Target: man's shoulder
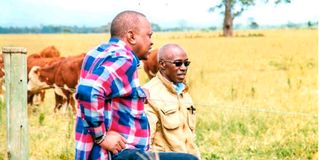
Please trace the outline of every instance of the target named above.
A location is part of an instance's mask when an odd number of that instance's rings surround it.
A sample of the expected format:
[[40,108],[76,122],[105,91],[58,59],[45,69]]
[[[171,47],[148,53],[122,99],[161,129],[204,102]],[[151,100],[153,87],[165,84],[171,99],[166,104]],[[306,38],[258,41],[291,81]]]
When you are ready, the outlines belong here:
[[151,91],[155,90],[160,89],[158,88],[162,86],[162,82],[160,81],[158,77],[153,77],[152,79],[147,82],[147,83],[143,85],[143,88],[145,88],[149,90],[150,91]]
[[[108,55],[109,56],[114,56],[114,58],[121,58],[126,57],[124,58],[132,59],[133,57],[130,50],[120,45],[118,45],[106,42],[102,42],[90,50],[87,54],[92,54],[96,55],[99,54],[101,56]],[[105,53],[103,54],[101,55],[101,53]]]

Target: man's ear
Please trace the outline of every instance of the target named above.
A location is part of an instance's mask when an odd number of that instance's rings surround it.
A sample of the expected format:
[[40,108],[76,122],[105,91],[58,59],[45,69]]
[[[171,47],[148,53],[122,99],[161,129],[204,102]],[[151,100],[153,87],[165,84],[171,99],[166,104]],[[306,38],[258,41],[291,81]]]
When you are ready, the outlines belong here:
[[135,35],[133,31],[128,31],[127,34],[127,38],[128,42],[132,45],[136,44],[136,42]]
[[166,65],[164,62],[165,61],[160,60],[159,62],[159,66],[160,70],[164,70]]

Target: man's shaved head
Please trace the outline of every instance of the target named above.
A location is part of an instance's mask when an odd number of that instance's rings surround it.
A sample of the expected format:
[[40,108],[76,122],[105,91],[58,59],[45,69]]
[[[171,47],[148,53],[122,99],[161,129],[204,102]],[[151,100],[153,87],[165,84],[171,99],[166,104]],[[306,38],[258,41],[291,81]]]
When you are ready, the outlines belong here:
[[134,11],[124,11],[120,13],[113,19],[113,20],[111,24],[111,30],[110,28],[111,36],[112,37],[123,37],[129,30],[133,30],[136,31],[139,29],[138,27],[141,20],[141,18],[146,18],[144,14]]
[[167,44],[163,46],[159,49],[158,54],[157,61],[160,62],[158,61],[163,60],[172,59],[173,55],[176,52],[173,50],[180,50],[184,52],[183,47],[182,49],[179,45],[175,44],[170,44],[172,43],[168,44]]

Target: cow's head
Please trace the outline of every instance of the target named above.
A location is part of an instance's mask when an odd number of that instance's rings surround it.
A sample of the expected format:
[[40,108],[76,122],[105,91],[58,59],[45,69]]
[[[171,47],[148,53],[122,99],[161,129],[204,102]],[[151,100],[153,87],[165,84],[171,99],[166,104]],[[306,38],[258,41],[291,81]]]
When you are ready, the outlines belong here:
[[40,69],[42,69],[38,66],[33,66],[35,67],[32,67],[30,71],[28,77],[29,75],[29,80],[27,85],[28,89],[28,91],[36,91],[41,89],[48,88],[51,86],[46,82],[47,78],[42,77],[40,73]]

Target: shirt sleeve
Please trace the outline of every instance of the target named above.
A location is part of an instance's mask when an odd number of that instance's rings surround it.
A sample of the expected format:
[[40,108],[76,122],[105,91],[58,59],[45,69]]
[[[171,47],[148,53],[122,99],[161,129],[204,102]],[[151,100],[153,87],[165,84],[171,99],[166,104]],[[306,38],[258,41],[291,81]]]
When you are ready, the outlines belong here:
[[93,70],[80,80],[77,91],[76,97],[79,103],[82,120],[84,121],[84,127],[89,131],[93,138],[97,138],[103,136],[106,132],[106,127],[111,119],[112,115],[111,107],[105,108],[107,102],[111,100],[114,97],[120,96],[124,96],[130,94],[132,90],[130,83],[130,78],[133,74],[132,64],[132,60],[122,57],[117,57],[113,59],[108,59],[108,61],[102,61],[99,66],[94,66]]

